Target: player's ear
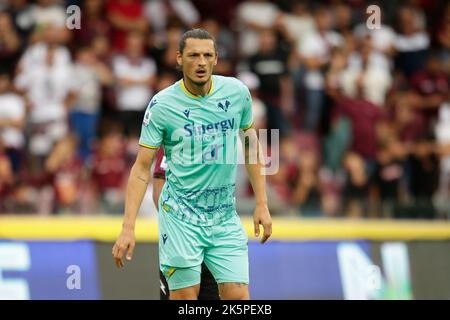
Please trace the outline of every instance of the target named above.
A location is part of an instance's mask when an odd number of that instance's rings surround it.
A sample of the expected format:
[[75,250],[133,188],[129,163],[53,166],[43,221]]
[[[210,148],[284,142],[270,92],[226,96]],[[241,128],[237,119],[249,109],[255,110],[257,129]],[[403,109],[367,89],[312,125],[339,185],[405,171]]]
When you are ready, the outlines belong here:
[[214,61],[214,66],[216,66],[218,62],[218,52],[216,52],[215,63]]
[[182,65],[182,53],[179,51],[177,51],[176,56],[177,64],[180,68]]

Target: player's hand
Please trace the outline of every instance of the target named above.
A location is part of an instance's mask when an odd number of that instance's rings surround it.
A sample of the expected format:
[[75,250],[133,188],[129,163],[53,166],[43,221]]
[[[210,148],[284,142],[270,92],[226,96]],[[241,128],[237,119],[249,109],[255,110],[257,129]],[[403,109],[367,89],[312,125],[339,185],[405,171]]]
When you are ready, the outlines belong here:
[[272,233],[272,220],[267,205],[257,205],[254,212],[253,218],[254,222],[254,226],[255,236],[259,238],[260,232],[260,225],[262,225],[264,230],[264,231],[263,235],[261,239],[261,243],[265,243],[271,235]]
[[126,252],[126,260],[131,261],[135,245],[135,233],[133,228],[126,228],[124,227],[121,232],[112,250],[112,254],[115,260],[116,266],[121,269],[124,265],[122,259],[123,256]]

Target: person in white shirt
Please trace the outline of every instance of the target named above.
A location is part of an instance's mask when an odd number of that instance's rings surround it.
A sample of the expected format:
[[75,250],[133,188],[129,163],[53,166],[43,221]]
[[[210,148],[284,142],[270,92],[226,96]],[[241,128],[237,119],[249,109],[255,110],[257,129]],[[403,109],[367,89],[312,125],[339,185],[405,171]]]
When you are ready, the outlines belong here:
[[140,132],[140,128],[144,111],[154,92],[152,88],[155,83],[157,70],[155,62],[151,59],[144,56],[144,37],[139,33],[130,33],[127,38],[127,44],[124,55],[116,56],[113,60],[113,69],[116,85],[116,103],[119,114],[119,118],[123,125],[126,133],[129,136],[138,137]]
[[305,113],[304,128],[307,130],[316,130],[321,116],[323,104],[325,84],[324,70],[330,61],[332,49],[343,45],[344,41],[343,37],[338,33],[331,29],[332,25],[331,14],[323,7],[319,7],[314,14],[317,31],[305,36],[303,41],[299,45],[297,52],[304,69],[300,76],[302,80],[301,84],[305,90]]
[[[68,130],[67,115],[67,100],[71,91],[72,81],[72,64],[70,54],[67,48],[59,44],[58,30],[52,25],[47,25],[42,29],[44,41],[35,44],[28,48],[21,58],[18,67],[18,73],[15,79],[15,87],[23,92],[30,103],[31,110],[29,116],[29,122],[31,135],[29,144],[30,154],[43,160],[52,148],[53,144],[63,137]],[[41,164],[37,166],[37,171],[43,165],[42,161],[37,161]]]
[[315,21],[311,14],[306,2],[301,0],[297,0],[292,2],[289,12],[285,13],[280,13],[275,22],[275,26],[283,35],[286,39],[296,47],[300,46],[304,38],[308,35],[316,31]]
[[8,156],[9,156],[13,171],[17,173],[20,169],[22,159],[25,140],[23,130],[25,124],[26,110],[25,101],[11,90],[11,80],[9,74],[4,73],[0,75],[0,138]]
[[345,95],[351,97],[356,97],[358,93],[358,81],[362,81],[363,98],[380,107],[384,107],[386,96],[393,82],[389,60],[383,53],[374,50],[373,46],[373,42],[370,36],[367,36],[360,41],[358,50],[351,53],[348,60],[348,64],[341,76],[341,86]]
[[246,57],[257,53],[259,40],[259,32],[260,30],[273,27],[280,12],[276,5],[266,0],[248,0],[239,4],[237,8],[237,17],[240,28],[239,31],[239,45],[240,53]]
[[112,73],[108,66],[101,61],[98,60],[91,47],[82,47],[77,51],[76,58],[76,62],[73,69],[73,79],[74,103],[70,108],[70,121],[71,127],[77,136],[79,144],[79,156],[83,161],[87,160],[91,153],[94,140],[96,136],[97,125],[101,107],[102,97],[102,85],[106,86],[112,84]]

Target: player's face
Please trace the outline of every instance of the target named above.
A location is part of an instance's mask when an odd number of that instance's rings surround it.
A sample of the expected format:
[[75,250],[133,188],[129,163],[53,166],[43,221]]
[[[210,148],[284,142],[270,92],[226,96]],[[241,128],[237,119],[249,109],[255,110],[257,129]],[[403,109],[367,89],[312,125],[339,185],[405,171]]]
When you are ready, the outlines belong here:
[[178,64],[181,65],[184,77],[188,79],[195,84],[200,86],[206,84],[210,80],[214,67],[217,63],[218,56],[215,50],[214,43],[211,39],[202,39],[188,38],[186,41],[184,50],[182,54],[178,52],[177,59]]

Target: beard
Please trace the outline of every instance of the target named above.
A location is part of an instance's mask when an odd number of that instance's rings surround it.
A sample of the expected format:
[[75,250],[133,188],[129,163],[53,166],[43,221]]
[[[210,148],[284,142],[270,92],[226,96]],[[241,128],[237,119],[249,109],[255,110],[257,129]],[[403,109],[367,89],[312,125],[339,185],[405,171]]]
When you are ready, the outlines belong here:
[[207,79],[200,81],[194,81],[193,79],[189,78],[189,79],[194,85],[199,86],[203,86],[208,83],[209,79],[210,81],[211,76],[210,75]]

